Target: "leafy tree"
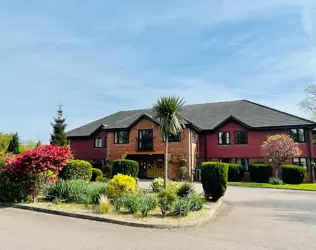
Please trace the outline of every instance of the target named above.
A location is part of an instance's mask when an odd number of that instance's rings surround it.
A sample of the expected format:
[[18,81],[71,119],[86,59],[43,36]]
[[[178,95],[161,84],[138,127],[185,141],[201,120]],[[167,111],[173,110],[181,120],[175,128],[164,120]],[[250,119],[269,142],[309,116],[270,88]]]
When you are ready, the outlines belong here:
[[28,141],[24,141],[22,144],[24,148],[24,150],[34,149],[35,148],[37,144],[36,142],[31,140],[26,140]]
[[12,138],[8,147],[7,152],[9,152],[15,154],[20,154],[21,150],[20,152],[20,144],[18,134],[16,134],[18,133],[14,134]]
[[290,136],[283,134],[276,134],[278,135],[269,136],[266,141],[265,140],[261,146],[261,151],[263,156],[267,159],[271,159],[275,166],[276,171],[275,173],[275,177],[278,178],[278,174],[279,168],[283,166],[288,160],[289,159],[293,157],[297,157],[302,154],[302,151],[299,149],[298,144],[296,144]]
[[12,134],[1,133],[0,131],[0,153],[6,153],[9,145],[12,139],[13,134],[12,136]]
[[165,146],[164,159],[165,157],[164,166],[164,188],[167,189],[168,171],[168,139],[170,135],[174,135],[181,131],[182,127],[181,123],[184,101],[182,98],[174,96],[170,96],[168,97],[163,97],[159,98],[155,104],[154,103],[153,109],[155,112],[155,119],[157,119],[160,125],[160,132],[163,138],[165,138]]
[[58,146],[66,146],[67,144],[67,136],[65,132],[65,131],[67,124],[65,123],[66,119],[64,118],[63,117],[63,112],[62,107],[60,104],[59,107],[57,114],[57,118],[54,117],[54,123],[51,123],[51,124],[53,128],[53,134],[51,134],[50,144]]
[[36,145],[35,148],[41,147],[43,145],[41,141],[39,140]]

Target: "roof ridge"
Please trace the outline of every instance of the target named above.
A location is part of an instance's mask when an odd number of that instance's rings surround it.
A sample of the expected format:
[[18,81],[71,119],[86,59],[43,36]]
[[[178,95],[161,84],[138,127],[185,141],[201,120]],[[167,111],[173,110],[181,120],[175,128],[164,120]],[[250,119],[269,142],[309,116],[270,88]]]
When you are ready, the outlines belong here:
[[300,117],[283,111],[276,109],[272,108],[268,106],[263,105],[252,101],[246,100],[240,100],[246,102],[247,102],[251,104],[271,110],[282,114],[288,115],[295,118],[299,119],[315,124],[315,122],[307,119],[305,118]]
[[[138,115],[143,114],[147,114],[144,112],[139,112],[135,114],[128,117],[127,117],[115,122],[116,123],[109,124],[109,126],[115,125],[116,124],[127,120]],[[125,111],[120,111],[123,112]]]

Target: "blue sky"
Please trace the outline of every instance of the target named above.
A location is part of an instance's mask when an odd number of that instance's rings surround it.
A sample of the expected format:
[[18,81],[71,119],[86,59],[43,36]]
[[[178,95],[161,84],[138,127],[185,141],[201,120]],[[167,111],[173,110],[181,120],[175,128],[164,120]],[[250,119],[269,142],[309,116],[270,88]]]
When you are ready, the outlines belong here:
[[62,103],[68,123],[68,130],[120,110],[151,107],[153,103],[159,96],[173,94],[183,96],[188,104],[197,103],[247,99],[307,118],[310,116],[298,108],[297,103],[304,98],[304,88],[315,82],[316,72],[316,1],[312,0],[221,0],[198,0],[194,1],[182,0],[167,0],[157,1],[139,0],[129,1],[125,0],[111,1],[102,0],[88,1],[57,0],[53,1],[41,1],[37,0],[21,1],[0,1],[0,81],[1,87],[0,110],[0,132],[18,132],[23,140],[42,140],[47,142],[51,131],[50,122],[56,113],[58,104]]

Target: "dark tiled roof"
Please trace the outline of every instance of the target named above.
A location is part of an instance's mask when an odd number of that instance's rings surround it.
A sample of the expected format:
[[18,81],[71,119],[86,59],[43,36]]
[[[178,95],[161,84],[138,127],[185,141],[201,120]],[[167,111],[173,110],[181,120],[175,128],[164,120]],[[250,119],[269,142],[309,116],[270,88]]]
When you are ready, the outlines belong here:
[[[276,127],[291,126],[303,126],[314,125],[315,123],[311,121],[289,114],[252,102],[245,100],[240,100],[238,101],[223,102],[202,104],[186,105],[184,107],[183,116],[188,124],[189,122],[202,130],[211,130],[222,124],[223,122],[231,117],[252,128]],[[70,131],[66,134],[70,137],[81,136],[88,136],[101,126],[103,126],[107,129],[122,129],[127,128],[145,114],[150,117],[154,118],[155,115],[152,109],[142,109],[140,110],[121,111]]]

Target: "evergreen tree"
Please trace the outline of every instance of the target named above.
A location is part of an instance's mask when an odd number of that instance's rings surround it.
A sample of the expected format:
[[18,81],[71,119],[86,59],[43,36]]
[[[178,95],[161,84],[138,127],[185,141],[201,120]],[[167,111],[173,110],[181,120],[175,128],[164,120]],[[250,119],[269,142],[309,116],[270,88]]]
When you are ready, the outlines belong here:
[[60,104],[59,107],[57,114],[57,118],[54,117],[54,123],[51,123],[51,124],[53,128],[53,134],[51,134],[50,144],[58,146],[66,146],[67,144],[67,136],[65,132],[66,127],[67,125],[65,122],[66,120],[63,116],[62,106]]
[[19,154],[21,153],[20,150],[20,145],[19,140],[18,133],[17,133],[13,135],[8,148],[7,151],[8,152],[15,154]]
[[37,148],[41,146],[42,146],[42,142],[39,140],[36,145],[35,148]]

